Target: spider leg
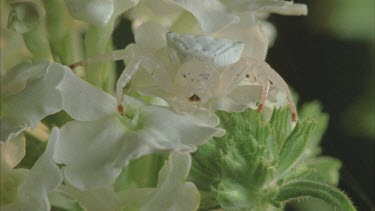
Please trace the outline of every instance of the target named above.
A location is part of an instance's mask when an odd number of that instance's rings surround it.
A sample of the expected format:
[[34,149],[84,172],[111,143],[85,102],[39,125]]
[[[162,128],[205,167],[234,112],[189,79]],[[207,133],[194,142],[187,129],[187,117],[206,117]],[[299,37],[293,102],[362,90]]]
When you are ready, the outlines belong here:
[[116,84],[116,97],[118,105],[118,110],[121,115],[124,115],[124,109],[122,105],[123,97],[123,90],[129,82],[134,75],[139,69],[139,66],[142,60],[143,59],[139,59],[129,63],[121,74]]
[[123,60],[126,56],[126,50],[124,49],[122,50],[117,50],[112,52],[108,54],[102,55],[96,57],[88,58],[72,64],[68,66],[70,67],[69,68],[73,70],[74,69],[79,66],[86,66],[91,64],[109,61]]
[[[292,113],[292,121],[295,121],[294,122],[298,120],[297,111],[290,92],[289,88],[287,84],[281,76],[265,62],[263,61],[253,59],[249,58],[246,58],[245,62],[246,61],[250,67],[251,63],[255,63],[255,67],[251,69],[254,71],[254,75],[258,76],[258,78],[260,82],[265,81],[266,78],[268,82],[272,82],[272,83],[278,90],[283,92],[287,95],[287,99],[288,105]],[[265,92],[263,89],[265,89],[263,84],[261,82],[262,88],[262,95],[263,97]],[[262,97],[261,98],[261,102],[258,108],[258,111],[262,109]]]
[[297,110],[296,109],[295,105],[293,101],[289,96],[287,99],[289,108],[290,108],[292,115],[292,121],[295,122],[298,120]]
[[257,109],[257,112],[261,112],[264,106],[266,100],[268,96],[270,87],[270,81],[266,81],[266,82],[261,84],[261,92],[260,101],[259,105]]

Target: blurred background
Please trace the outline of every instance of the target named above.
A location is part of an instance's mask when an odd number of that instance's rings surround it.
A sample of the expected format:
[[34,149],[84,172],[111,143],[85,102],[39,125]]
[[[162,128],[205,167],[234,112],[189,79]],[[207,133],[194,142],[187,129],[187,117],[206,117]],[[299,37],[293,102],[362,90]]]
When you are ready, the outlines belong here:
[[277,70],[299,95],[299,104],[316,100],[321,102],[324,111],[330,115],[329,127],[322,141],[323,149],[323,154],[334,156],[342,161],[341,175],[339,188],[348,194],[359,210],[375,210],[374,200],[375,196],[375,92],[375,56],[374,52],[375,34],[374,0],[312,0],[308,1],[297,1],[308,4],[310,14],[306,17],[271,16],[270,20],[277,29],[278,35],[273,47],[269,51],[267,61]]

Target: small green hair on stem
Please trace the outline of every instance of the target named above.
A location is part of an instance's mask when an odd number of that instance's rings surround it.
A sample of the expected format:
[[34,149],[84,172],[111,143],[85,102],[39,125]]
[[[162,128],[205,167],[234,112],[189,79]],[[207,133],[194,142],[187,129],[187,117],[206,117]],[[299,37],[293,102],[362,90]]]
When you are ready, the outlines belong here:
[[[303,199],[309,197],[320,199],[341,210],[356,210],[348,197],[342,192],[329,183],[337,183],[340,162],[333,158],[311,155],[311,151],[319,151],[315,142],[316,137],[321,137],[326,127],[328,119],[326,114],[322,113],[319,104],[311,103],[302,107],[301,120],[294,125],[290,120],[290,110],[286,108],[275,109],[269,121],[264,121],[260,113],[249,109],[241,113],[235,113],[217,112],[221,120],[221,126],[228,131],[225,136],[218,138],[199,148],[197,152],[193,154],[192,168],[189,179],[195,183],[202,194],[201,205],[201,210],[207,210],[218,207],[230,210],[235,209],[241,209],[262,210],[282,208],[288,203],[297,199]],[[328,176],[333,174],[335,178]]]

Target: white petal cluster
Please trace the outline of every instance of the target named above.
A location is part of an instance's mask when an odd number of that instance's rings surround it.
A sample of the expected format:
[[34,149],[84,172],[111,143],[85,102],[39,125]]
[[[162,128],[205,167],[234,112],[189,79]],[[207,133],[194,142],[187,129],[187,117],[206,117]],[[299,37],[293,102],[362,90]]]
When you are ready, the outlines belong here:
[[225,38],[243,42],[245,46],[242,56],[255,58],[264,60],[269,46],[271,46],[274,40],[276,31],[271,23],[265,20],[271,12],[282,15],[307,15],[307,6],[303,4],[298,4],[291,1],[279,0],[212,0],[208,1],[192,0],[143,0],[129,15],[133,22],[133,28],[135,29],[145,23],[150,22],[158,23],[170,31],[184,33],[203,34],[221,38]]
[[113,16],[117,17],[116,16],[122,13],[138,4],[139,0],[65,0],[65,2],[69,11],[74,18],[91,24],[100,26],[104,26],[110,21]]
[[[53,129],[46,151],[40,158],[19,186],[15,184],[14,188],[20,193],[10,206],[8,210],[27,210],[27,207],[35,207],[35,210],[49,210],[50,205],[46,194],[56,188],[62,181],[62,173],[56,163],[65,165],[63,172],[67,182],[79,189],[86,190],[105,187],[112,184],[123,168],[127,165],[129,161],[151,153],[160,152],[180,152],[187,153],[195,151],[198,146],[205,143],[214,136],[220,136],[224,134],[223,130],[215,127],[219,124],[219,119],[213,114],[206,112],[197,112],[190,114],[177,113],[166,107],[147,105],[130,97],[124,98],[124,105],[127,109],[126,116],[122,116],[118,113],[115,98],[95,88],[74,75],[72,71],[65,66],[54,63],[43,62],[41,63],[24,65],[17,68],[8,75],[8,83],[4,84],[4,90],[7,95],[2,99],[2,103],[7,109],[2,110],[2,136],[4,133],[4,140],[11,139],[28,127],[34,127],[45,117],[63,109],[75,120],[68,123],[59,130]],[[8,157],[4,159],[10,169],[16,165],[24,155],[24,150],[10,155],[13,144],[19,144],[18,138],[23,136],[19,134],[16,139],[3,145],[8,153],[3,154]],[[19,182],[25,173],[21,170],[11,170],[10,176]],[[24,140],[19,143],[24,147]]]
[[193,183],[185,181],[189,172],[191,164],[191,156],[187,153],[173,152],[170,155],[168,160],[159,172],[159,178],[157,186],[154,188],[138,188],[123,190],[125,191],[115,192],[112,186],[83,191],[76,188],[70,185],[63,185],[57,191],[76,199],[80,204],[84,208],[91,211],[112,210],[139,210],[143,211],[166,210],[176,210],[187,211],[196,210],[199,205],[200,196],[199,192]]
[[[23,169],[11,169],[9,173],[18,175],[22,172],[22,181],[17,189],[17,198],[11,203],[4,206],[4,210],[9,211],[48,210],[52,209],[48,199],[48,194],[57,188],[63,180],[63,176],[61,170],[53,160],[53,156],[56,149],[56,143],[59,138],[59,130],[55,127],[52,131],[46,150],[36,162],[30,171]],[[19,148],[21,151],[17,157],[16,161],[19,161],[24,155],[24,139],[22,144]],[[11,147],[13,141],[2,146],[2,149]],[[18,137],[14,142],[16,143],[20,141],[21,137]],[[2,171],[2,179],[4,178]],[[9,177],[11,175],[5,175]]]
[[[76,76],[68,67],[55,63],[43,62],[39,62],[35,64],[25,64],[19,65],[2,78],[1,89],[1,137],[0,142],[6,142],[15,137],[27,128],[35,128],[43,118],[63,110],[67,112],[72,118],[79,120],[91,120],[98,119],[112,112],[116,107],[116,102],[112,99],[110,95],[101,92]],[[98,105],[97,101],[103,102]]]
[[[151,153],[172,151],[191,152],[195,151],[197,146],[203,144],[213,137],[223,135],[223,130],[215,128],[219,123],[219,119],[215,116],[204,112],[199,112],[192,114],[178,114],[165,107],[144,105],[138,106],[134,104],[126,104],[127,114],[130,115],[130,109],[134,110],[131,118],[122,117],[114,110],[112,115],[93,121],[73,121],[68,123],[62,127],[59,141],[57,145],[58,149],[55,154],[55,160],[59,163],[65,165],[64,174],[69,183],[83,190],[104,187],[112,184],[123,168],[127,165],[129,161]],[[126,97],[125,102],[132,101]]]

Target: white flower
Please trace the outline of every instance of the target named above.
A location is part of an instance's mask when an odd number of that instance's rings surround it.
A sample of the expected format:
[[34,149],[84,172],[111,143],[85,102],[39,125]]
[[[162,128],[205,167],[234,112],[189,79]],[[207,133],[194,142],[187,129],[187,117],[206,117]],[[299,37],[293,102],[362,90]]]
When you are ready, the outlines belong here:
[[[90,121],[73,121],[68,123],[62,127],[57,151],[54,158],[56,162],[65,165],[64,174],[69,183],[82,190],[95,188],[104,187],[112,183],[129,161],[154,152],[171,151],[182,151],[191,152],[196,150],[196,146],[203,144],[214,136],[223,135],[223,130],[215,128],[219,123],[219,119],[213,114],[205,112],[197,112],[193,114],[180,114],[173,111],[166,107],[156,106],[148,106],[141,103],[130,98],[124,98],[126,112],[126,116],[121,116],[114,108],[112,114],[106,116],[101,119]],[[117,102],[113,96],[112,102]]]
[[96,25],[103,26],[107,24],[113,16],[116,16],[134,6],[138,4],[139,0],[64,0],[72,16],[77,19]]
[[168,3],[163,0],[142,0],[136,7],[132,8],[132,10],[126,14],[129,19],[132,20],[132,26],[133,30],[139,26],[145,23],[150,22],[156,23],[168,28],[172,26],[173,24],[184,11],[184,9],[178,6],[173,5]]
[[64,185],[59,188],[58,192],[71,197],[77,200],[83,208],[91,211],[112,210],[129,210],[152,211],[177,210],[182,211],[188,211],[195,210],[199,207],[200,196],[199,192],[193,183],[185,181],[189,172],[191,164],[191,156],[187,153],[181,153],[175,152],[170,154],[169,159],[160,171],[158,183],[155,188],[149,188],[129,189],[115,193],[112,187],[108,187],[86,191],[82,191],[69,185]]
[[[303,4],[296,4],[292,2],[280,0],[212,0],[208,1],[192,0],[165,0],[171,4],[184,9],[192,14],[195,18],[191,18],[187,15],[180,15],[178,19],[174,19],[172,27],[164,24],[169,30],[181,33],[187,33],[207,35],[219,38],[224,38],[232,40],[240,41],[244,43],[244,50],[241,57],[249,57],[264,60],[268,49],[272,45],[276,35],[276,31],[273,26],[265,20],[269,13],[276,13],[286,15],[307,15],[307,7]],[[134,23],[139,26],[137,18]],[[155,19],[148,18],[148,21],[154,21]],[[182,12],[175,12],[179,14]]]
[[227,8],[237,12],[250,12],[257,11],[269,13],[275,13],[283,15],[307,15],[307,9],[306,5],[302,4],[294,3],[293,1],[281,0],[220,0]]
[[193,14],[200,24],[200,25],[204,31],[209,33],[216,32],[231,24],[238,23],[240,20],[240,13],[248,13],[249,21],[253,21],[255,24],[254,20],[251,20],[251,16],[256,15],[255,12],[263,12],[267,13],[271,12],[286,15],[307,15],[307,7],[302,4],[294,4],[291,2],[280,0],[212,0],[208,1],[192,0],[165,0],[168,2],[181,7]]
[[[56,150],[56,144],[58,137],[58,129],[54,128],[50,136],[46,150],[37,161],[31,170],[24,174],[23,180],[18,188],[18,194],[16,200],[9,205],[5,207],[4,211],[46,211],[51,209],[51,207],[48,198],[48,194],[56,188],[62,182],[63,178],[62,174],[59,168],[52,158],[55,150]],[[9,145],[14,142],[11,142],[6,144]]]
[[[4,143],[18,135],[26,128],[35,128],[42,118],[63,110],[67,112],[72,118],[84,121],[98,119],[111,112],[116,107],[116,103],[111,101],[111,96],[98,90],[79,78],[67,67],[56,63],[55,63],[43,62],[39,62],[35,64],[25,64],[17,66],[1,79],[1,137],[0,142]],[[103,102],[98,105],[97,101]]]
[[[197,210],[199,205],[200,199],[200,195],[198,190],[194,184],[190,182],[185,182],[190,170],[191,164],[191,156],[186,153],[172,153],[169,157],[169,161],[164,165],[159,174],[159,178],[157,186],[154,190],[145,190],[141,192],[146,193],[147,198],[142,200],[142,202],[140,210],[144,211],[159,210],[178,210],[185,211]],[[131,189],[128,194],[132,194]]]

